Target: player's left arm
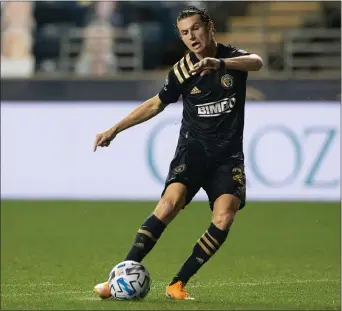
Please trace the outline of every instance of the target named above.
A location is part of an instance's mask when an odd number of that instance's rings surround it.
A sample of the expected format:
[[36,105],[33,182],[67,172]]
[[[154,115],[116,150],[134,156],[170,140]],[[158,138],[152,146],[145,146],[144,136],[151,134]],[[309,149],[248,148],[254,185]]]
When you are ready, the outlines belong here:
[[219,64],[220,66],[224,66],[226,69],[230,69],[244,71],[259,71],[263,66],[263,61],[261,57],[259,55],[255,54],[250,54],[248,55],[244,55],[231,58],[223,58],[219,60]]
[[208,73],[213,70],[218,70],[219,68],[223,68],[242,71],[258,71],[262,68],[263,64],[263,60],[259,55],[255,54],[251,54],[245,51],[233,48],[231,53],[231,57],[218,59],[216,58],[210,58],[208,57],[203,59],[194,65],[194,69],[189,72],[192,74],[198,74],[203,75]]

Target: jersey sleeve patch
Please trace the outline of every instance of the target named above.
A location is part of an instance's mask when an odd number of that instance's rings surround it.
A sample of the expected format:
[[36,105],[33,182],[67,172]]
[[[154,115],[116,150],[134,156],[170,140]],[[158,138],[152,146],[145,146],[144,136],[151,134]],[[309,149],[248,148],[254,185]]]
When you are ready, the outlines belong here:
[[190,58],[190,54],[188,54],[184,57],[178,62],[173,66],[174,73],[177,79],[180,84],[185,83],[183,82],[191,77],[190,72],[194,67],[194,65],[191,60]]
[[177,102],[182,92],[182,90],[181,86],[177,80],[173,69],[171,69],[167,76],[164,84],[162,89],[161,89],[159,93],[159,97],[163,104],[167,105],[171,103]]

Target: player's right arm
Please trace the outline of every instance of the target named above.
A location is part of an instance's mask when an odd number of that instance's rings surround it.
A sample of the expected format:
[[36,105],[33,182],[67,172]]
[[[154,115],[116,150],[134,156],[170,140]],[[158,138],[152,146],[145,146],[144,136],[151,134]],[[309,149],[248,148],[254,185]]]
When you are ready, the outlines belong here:
[[98,147],[108,147],[111,141],[115,138],[117,134],[129,128],[146,121],[152,118],[161,112],[169,103],[176,102],[179,98],[181,90],[176,80],[172,69],[169,73],[167,80],[159,94],[149,99],[142,104],[137,107],[127,116],[112,127],[103,132],[96,135],[94,146],[94,153]]
[[110,142],[115,138],[117,134],[127,129],[150,119],[160,113],[165,107],[158,95],[156,95],[137,107],[128,115],[112,127],[103,132],[96,135],[94,147],[94,151],[96,151],[97,147],[105,147],[109,146]]

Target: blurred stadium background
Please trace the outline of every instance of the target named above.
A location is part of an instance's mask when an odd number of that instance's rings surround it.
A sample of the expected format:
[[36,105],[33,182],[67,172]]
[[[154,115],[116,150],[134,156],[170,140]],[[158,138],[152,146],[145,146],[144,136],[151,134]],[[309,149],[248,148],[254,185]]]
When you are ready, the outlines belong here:
[[117,76],[126,73],[141,73],[152,69],[156,74],[166,70],[183,56],[185,50],[173,26],[179,10],[187,4],[197,4],[209,10],[216,23],[217,41],[228,42],[261,55],[265,61],[265,69],[254,77],[261,78],[329,78],[340,78],[340,30],[341,10],[339,1],[309,1],[305,2],[277,1],[264,2],[240,1],[207,2],[135,1],[110,1],[106,2],[84,1],[62,1],[12,2],[2,1],[1,9],[2,33],[2,75],[27,77],[41,75],[55,76],[69,74],[85,76]]
[[[250,72],[248,82],[245,139],[245,151],[249,176],[250,199],[320,199],[339,200],[339,177],[329,173],[339,168],[339,104],[341,97],[341,3],[337,1],[284,2],[280,1],[261,2],[239,1],[206,2],[136,1],[57,1],[13,2],[1,1],[1,56],[2,146],[3,180],[2,197],[132,199],[157,199],[176,143],[181,113],[181,105],[171,105],[161,116],[126,132],[117,139],[115,147],[121,152],[106,150],[95,156],[89,153],[94,135],[127,114],[135,106],[159,92],[168,71],[187,51],[175,30],[175,21],[178,13],[185,5],[196,4],[207,9],[216,23],[217,40],[261,55],[266,67],[259,72]],[[23,141],[18,123],[25,127],[25,134],[32,136],[43,135],[44,145],[40,145],[23,159],[15,158],[29,146],[29,140]],[[100,157],[103,172],[102,181],[93,167]],[[85,166],[89,166],[87,175],[78,183]],[[55,178],[49,181],[48,168]],[[129,162],[130,170],[119,162]],[[114,170],[120,175],[120,181],[115,177]],[[69,154],[60,154],[63,148]],[[30,180],[30,188],[24,186]],[[104,190],[101,183],[109,187]],[[55,163],[51,168],[49,160]],[[58,130],[62,124],[64,131]]]
[[[248,207],[242,212],[225,252],[207,266],[220,271],[217,281],[228,286],[215,291],[206,287],[213,274],[205,268],[195,281],[203,285],[191,289],[199,295],[210,295],[210,303],[197,306],[206,309],[340,309],[340,112],[341,88],[341,1],[222,1],[218,2],[194,1],[179,2],[163,1],[49,1],[15,2],[1,1],[1,213],[2,309],[101,309],[110,307],[86,300],[75,302],[78,296],[89,296],[93,283],[103,281],[110,266],[122,259],[130,244],[136,229],[158,200],[177,139],[181,115],[181,104],[170,105],[161,115],[118,136],[111,147],[92,154],[94,134],[111,126],[143,101],[160,91],[169,68],[183,56],[186,50],[174,28],[177,12],[189,3],[208,9],[216,24],[216,40],[259,54],[264,60],[264,69],[249,75],[247,94],[245,136]],[[166,236],[164,244],[146,262],[160,291],[188,253],[192,244],[207,226],[210,215],[205,203],[194,202]],[[191,306],[154,305],[152,301],[132,308],[187,309]],[[181,253],[174,252],[173,239],[180,231],[184,238],[177,241]],[[41,290],[42,281],[45,287],[54,286],[53,298],[49,290]],[[205,201],[205,193],[199,192],[196,201]],[[158,297],[158,291],[153,291],[150,297]],[[75,272],[79,283],[75,288]],[[109,236],[112,244],[103,239]],[[229,269],[223,262],[231,262]]]

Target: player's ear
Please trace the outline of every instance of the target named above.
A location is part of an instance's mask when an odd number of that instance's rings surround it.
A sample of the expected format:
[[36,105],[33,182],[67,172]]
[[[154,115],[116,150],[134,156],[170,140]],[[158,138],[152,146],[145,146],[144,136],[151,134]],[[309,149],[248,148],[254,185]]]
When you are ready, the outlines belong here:
[[211,21],[209,21],[207,27],[209,33],[214,33],[215,32],[214,23]]
[[176,32],[180,39],[182,39],[181,33],[178,27],[178,22],[176,22],[175,29]]

